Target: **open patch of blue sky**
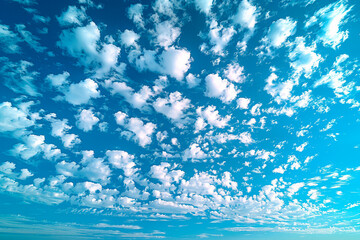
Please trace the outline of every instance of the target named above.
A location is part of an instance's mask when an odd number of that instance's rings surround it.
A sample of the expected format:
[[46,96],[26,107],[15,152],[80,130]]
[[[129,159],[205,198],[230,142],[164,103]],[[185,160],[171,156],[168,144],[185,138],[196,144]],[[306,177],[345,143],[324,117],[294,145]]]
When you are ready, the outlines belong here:
[[82,0],[75,1],[5,0],[0,2],[0,155],[0,239],[199,239],[359,239],[360,153],[359,75],[360,37],[359,18],[360,8],[356,1],[295,0],[269,1],[164,0],[148,1],[110,1]]

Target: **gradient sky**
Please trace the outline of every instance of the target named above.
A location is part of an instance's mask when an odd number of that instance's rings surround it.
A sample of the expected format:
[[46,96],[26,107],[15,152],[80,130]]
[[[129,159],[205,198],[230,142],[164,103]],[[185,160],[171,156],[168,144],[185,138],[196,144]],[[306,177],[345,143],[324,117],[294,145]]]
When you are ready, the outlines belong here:
[[44,0],[2,0],[0,4],[0,160],[0,239],[187,239],[327,239],[359,239],[360,175],[360,118],[359,107],[360,6],[357,1],[297,0],[268,1],[168,0],[145,1],[109,0],[48,1]]

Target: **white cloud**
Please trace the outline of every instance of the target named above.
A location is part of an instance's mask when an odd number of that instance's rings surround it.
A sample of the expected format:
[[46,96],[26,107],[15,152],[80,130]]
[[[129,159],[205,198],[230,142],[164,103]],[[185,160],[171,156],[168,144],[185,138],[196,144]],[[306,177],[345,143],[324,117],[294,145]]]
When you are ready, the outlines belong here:
[[116,46],[111,43],[102,43],[99,45],[98,43],[100,39],[100,30],[94,22],[91,22],[87,25],[82,27],[82,26],[70,29],[63,30],[60,36],[60,39],[57,43],[58,46],[63,49],[71,56],[78,59],[79,63],[85,67],[89,71],[95,71],[95,77],[101,77],[106,74],[113,69],[117,71],[122,71],[121,66],[117,65],[119,54],[120,56],[120,48]]
[[134,133],[134,139],[140,146],[144,147],[152,142],[151,138],[156,128],[156,125],[150,122],[149,122],[145,124],[144,123],[141,119],[137,118],[128,118],[127,114],[124,113],[120,111],[116,113],[115,112],[115,117],[117,124],[124,127],[133,133]]
[[68,6],[67,10],[63,12],[62,13],[59,17],[56,17],[60,25],[60,26],[65,27],[73,25],[82,25],[82,24],[87,18],[86,12],[84,7],[78,8],[75,6]]
[[34,125],[35,123],[33,119],[29,119],[28,117],[29,117],[27,113],[23,111],[22,110],[12,106],[13,105],[9,102],[4,102],[0,104],[0,132],[12,132],[18,130],[22,130]]
[[180,32],[181,34],[180,28],[174,26],[174,24],[170,21],[166,21],[155,24],[155,32],[153,32],[154,37],[155,36],[155,43],[162,47],[167,48],[172,45],[180,35]]
[[46,116],[46,118],[51,124],[52,129],[51,131],[51,135],[55,137],[59,137],[62,141],[65,147],[70,148],[72,148],[75,144],[79,144],[81,141],[76,134],[70,134],[66,133],[73,127],[67,125],[68,120],[66,119],[60,120],[55,118],[56,116],[55,114],[51,114]]
[[187,85],[189,88],[193,88],[199,85],[201,81],[202,80],[198,78],[191,73],[189,73],[186,77],[186,81]]
[[143,71],[148,70],[150,71],[168,75],[174,78],[179,81],[183,79],[185,74],[188,70],[190,68],[190,64],[192,60],[190,56],[190,52],[185,49],[175,49],[174,47],[170,47],[170,48],[163,51],[157,57],[155,51],[147,50],[141,51],[137,50],[133,50],[129,53],[128,57],[130,62],[134,64],[138,71]]
[[83,131],[87,132],[92,130],[94,125],[95,125],[99,122],[99,118],[97,118],[94,114],[91,109],[88,110],[84,109],[76,116],[77,120],[76,125],[77,123],[78,128],[82,129]]
[[102,158],[95,158],[94,156],[94,152],[92,151],[82,151],[83,157],[81,163],[84,167],[79,171],[79,175],[80,174],[90,180],[90,181],[99,182],[103,184],[107,184],[110,180],[111,171],[109,167],[110,166],[105,165]]
[[108,157],[108,161],[112,164],[113,167],[123,170],[126,177],[131,177],[138,169],[133,167],[137,166],[136,165],[133,160],[135,159],[134,155],[132,155],[124,151],[118,150],[111,150],[113,151],[108,150],[107,152],[106,150],[106,156]]
[[178,183],[183,177],[185,173],[184,171],[178,170],[169,170],[171,169],[171,165],[169,163],[163,162],[159,165],[155,165],[151,166],[150,171],[149,173],[150,177],[157,179],[162,182],[165,186],[170,187],[170,185],[174,182]]
[[234,84],[231,83],[225,79],[223,79],[217,74],[210,74],[205,78],[206,86],[206,91],[205,95],[209,97],[219,98],[223,103],[229,103],[236,98],[237,94],[239,91],[235,88]]
[[80,167],[77,163],[73,162],[67,162],[63,160],[63,161],[57,163],[55,167],[58,174],[61,174],[67,177],[73,177],[77,175],[79,167]]
[[176,91],[177,92],[170,93],[170,95],[166,98],[158,98],[153,102],[153,106],[156,111],[163,114],[172,121],[180,128],[182,128],[189,122],[189,118],[186,118],[185,113],[185,112],[190,106],[190,100],[182,96],[180,92]]
[[78,83],[74,83],[69,86],[68,90],[64,92],[64,97],[66,101],[74,105],[77,105],[88,104],[91,98],[99,98],[100,96],[100,92],[98,89],[98,85],[94,80],[90,79],[85,79],[85,80]]
[[277,82],[278,78],[278,77],[275,73],[271,73],[269,77],[266,80],[266,84],[264,88],[271,96],[275,98],[275,101],[280,102],[283,100],[288,100],[291,96],[291,92],[293,88],[296,83],[291,79],[284,82]]
[[140,37],[141,36],[131,30],[126,29],[125,31],[120,34],[120,39],[122,44],[126,46],[126,47],[135,46],[137,45],[137,41]]
[[319,63],[322,59],[320,54],[315,53],[316,47],[316,45],[309,46],[305,46],[305,39],[302,37],[297,37],[295,41],[295,46],[291,52],[289,53],[289,57],[291,61],[290,66],[294,69],[296,73],[300,73],[304,72],[306,77],[309,77],[312,73],[314,69],[318,67]]
[[[225,117],[221,117],[218,110],[216,110],[216,107],[211,105],[211,106],[206,107],[204,111],[203,109],[202,111],[203,107],[198,107],[196,111],[199,116],[198,120],[198,122],[200,118],[202,122],[203,122],[205,119],[207,123],[218,128],[223,128],[228,125],[229,120],[230,122],[231,116],[232,115],[226,115]],[[203,126],[200,130],[203,129],[204,126],[206,126],[206,123],[202,123],[203,124],[197,123],[196,124]]]
[[210,42],[213,46],[211,49],[212,52],[217,55],[223,55],[225,54],[224,50],[228,44],[231,40],[233,36],[236,32],[232,26],[228,28],[224,28],[221,24],[220,27],[217,22],[213,19],[210,24],[210,30],[208,34],[208,35]]
[[63,85],[68,83],[68,77],[71,75],[67,72],[65,71],[61,74],[56,74],[58,75],[51,74],[47,75],[46,80],[47,81],[54,87],[58,87],[63,86]]
[[252,5],[249,1],[245,0],[244,0],[239,4],[238,9],[236,15],[233,16],[233,19],[234,23],[239,24],[242,28],[246,28],[250,30],[253,30],[255,26],[256,22],[256,19],[258,15],[256,6]]
[[138,3],[139,4],[132,4],[128,9],[128,15],[129,19],[133,21],[138,27],[143,28],[144,28],[143,13],[144,7],[142,4]]
[[133,107],[142,110],[149,110],[149,101],[152,96],[156,95],[156,91],[160,91],[160,89],[156,89],[156,87],[155,86],[152,90],[150,87],[146,86],[142,86],[140,90],[136,93],[133,88],[129,87],[125,82],[111,82],[110,80],[106,80],[105,82],[107,86],[111,88],[111,93],[114,94],[118,94],[122,95],[129,104]]
[[202,12],[204,12],[207,16],[210,13],[213,2],[213,0],[194,0],[196,8]]
[[194,143],[190,145],[189,148],[184,151],[183,156],[183,160],[191,159],[194,160],[204,159],[208,157],[208,155],[201,149],[197,143]]
[[0,57],[0,63],[2,64],[0,68],[0,75],[2,75],[3,81],[5,86],[6,86],[16,93],[25,94],[32,96],[40,96],[40,95],[34,82],[36,80],[39,73],[35,71],[31,71],[28,69],[34,66],[34,64],[27,61],[21,60],[18,62],[11,62],[8,58],[4,57]]
[[34,35],[30,32],[26,30],[26,26],[23,24],[18,24],[16,25],[15,26],[16,30],[17,30],[22,38],[23,41],[27,43],[30,47],[38,53],[41,53],[45,51],[46,49],[46,47],[42,46],[41,45],[39,42],[40,39],[36,36]]
[[296,183],[291,185],[288,189],[288,194],[286,194],[290,197],[291,197],[296,193],[303,187],[306,185],[302,182],[300,183]]
[[21,49],[19,45],[18,45],[22,40],[18,35],[18,34],[10,30],[8,25],[0,24],[0,49],[6,53],[14,54],[16,53],[20,53],[21,51]]
[[346,15],[349,13],[352,8],[347,6],[345,1],[340,0],[340,1],[331,4],[317,11],[307,24],[308,27],[317,23],[321,28],[318,34],[318,39],[322,41],[325,46],[330,46],[335,49],[343,42],[348,38],[348,30],[344,31],[340,31],[340,27],[346,23],[347,19],[345,19]]
[[227,65],[227,69],[224,72],[225,75],[228,80],[238,83],[242,83],[245,81],[245,77],[243,73],[244,69],[245,68],[241,66],[237,63],[232,63]]
[[334,89],[334,93],[338,96],[347,95],[352,90],[353,86],[352,82],[345,86],[343,85],[347,82],[344,78],[344,73],[340,71],[339,72],[332,69],[330,72],[325,75],[324,75],[318,80],[314,83],[314,88],[318,87],[322,85],[327,85],[331,88]]
[[266,45],[271,46],[277,48],[281,47],[286,40],[295,33],[296,27],[297,22],[293,20],[289,17],[284,18],[286,19],[277,19],[279,20],[273,22],[270,27],[267,34],[262,40],[263,41],[264,41]]
[[33,172],[32,174],[28,169],[21,169],[21,173],[19,177],[19,179],[24,180],[32,176],[34,176]]
[[251,100],[248,98],[239,98],[235,101],[237,102],[237,107],[241,109],[248,109],[249,105]]

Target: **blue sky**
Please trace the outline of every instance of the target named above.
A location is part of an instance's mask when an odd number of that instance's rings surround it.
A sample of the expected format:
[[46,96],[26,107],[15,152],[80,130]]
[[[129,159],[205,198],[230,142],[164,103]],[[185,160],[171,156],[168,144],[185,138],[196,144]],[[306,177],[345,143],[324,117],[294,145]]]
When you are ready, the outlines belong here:
[[289,0],[275,1],[158,0],[154,1],[100,1],[90,0],[66,1],[6,0],[0,2],[0,74],[1,78],[0,113],[0,238],[7,239],[255,239],[359,239],[360,173],[359,62],[360,50],[359,5],[354,1]]

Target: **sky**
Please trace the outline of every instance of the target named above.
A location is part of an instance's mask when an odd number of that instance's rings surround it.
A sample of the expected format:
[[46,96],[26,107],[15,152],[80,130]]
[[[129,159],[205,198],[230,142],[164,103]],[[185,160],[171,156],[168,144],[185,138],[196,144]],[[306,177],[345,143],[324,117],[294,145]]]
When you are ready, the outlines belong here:
[[360,7],[356,0],[287,0],[271,1],[249,0],[157,0],[153,1],[121,0],[79,0],[57,1],[35,0],[2,0],[0,7],[0,239],[248,239],[264,240],[307,239],[360,239],[360,139],[359,61],[360,51]]

